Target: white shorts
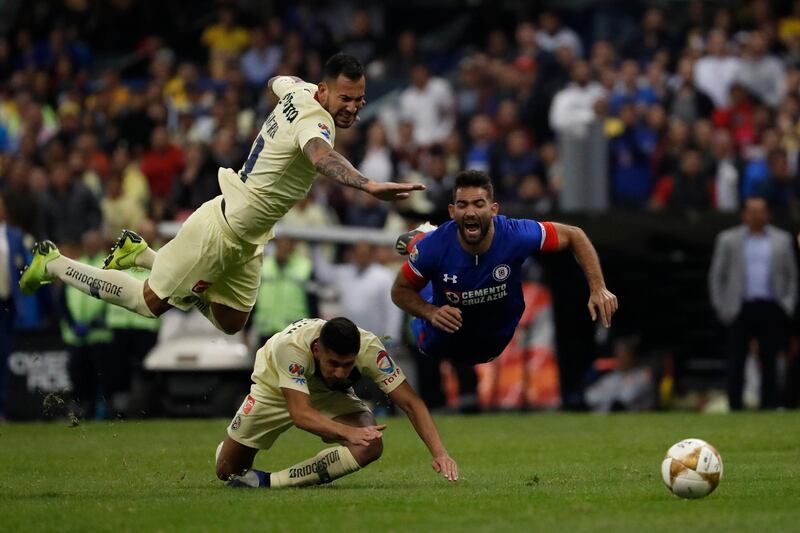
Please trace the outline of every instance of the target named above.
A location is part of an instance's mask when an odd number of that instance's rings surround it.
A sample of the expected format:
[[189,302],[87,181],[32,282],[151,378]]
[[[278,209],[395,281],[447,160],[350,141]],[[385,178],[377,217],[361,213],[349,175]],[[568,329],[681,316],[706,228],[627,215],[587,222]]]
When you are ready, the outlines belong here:
[[260,283],[263,258],[263,246],[244,242],[236,236],[226,222],[221,207],[222,195],[206,202],[186,220],[174,238],[158,251],[147,283],[160,299],[168,298],[168,302],[175,307],[185,310],[190,309],[199,299],[220,304],[244,312],[250,311],[255,303]]
[[[293,423],[285,400],[282,396],[278,398],[260,393],[257,385],[252,384],[250,393],[245,399],[227,429],[228,436],[242,445],[261,450],[269,449],[281,433],[292,427]],[[311,405],[325,416],[332,419],[340,416],[362,412],[371,412],[369,408],[361,399],[357,397],[351,388],[346,391],[319,391],[311,390]]]

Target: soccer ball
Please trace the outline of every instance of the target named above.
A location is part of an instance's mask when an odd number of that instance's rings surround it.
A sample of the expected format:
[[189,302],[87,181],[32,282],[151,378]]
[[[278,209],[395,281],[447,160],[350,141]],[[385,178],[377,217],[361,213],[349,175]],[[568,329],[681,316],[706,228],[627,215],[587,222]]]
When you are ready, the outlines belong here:
[[723,465],[721,457],[717,450],[710,444],[700,439],[690,438],[681,441],[669,448],[661,466],[662,479],[671,492],[679,497],[693,499],[705,497],[716,489],[723,475]]

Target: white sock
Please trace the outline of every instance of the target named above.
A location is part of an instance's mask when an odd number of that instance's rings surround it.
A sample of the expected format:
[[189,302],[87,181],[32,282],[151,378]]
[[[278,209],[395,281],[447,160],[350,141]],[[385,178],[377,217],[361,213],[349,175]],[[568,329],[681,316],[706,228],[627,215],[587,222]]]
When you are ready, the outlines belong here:
[[78,262],[62,255],[50,261],[46,267],[47,274],[58,278],[65,283],[89,295],[102,300],[125,308],[149,318],[156,318],[145,302],[143,290],[144,282],[133,277],[121,271],[105,270]]
[[324,484],[361,469],[349,449],[342,445],[322,450],[316,456],[301,462],[283,471],[271,473],[270,484],[272,488],[295,487]]
[[137,266],[151,270],[157,254],[158,253],[151,248],[149,246],[145,251],[141,252],[135,259],[134,263]]

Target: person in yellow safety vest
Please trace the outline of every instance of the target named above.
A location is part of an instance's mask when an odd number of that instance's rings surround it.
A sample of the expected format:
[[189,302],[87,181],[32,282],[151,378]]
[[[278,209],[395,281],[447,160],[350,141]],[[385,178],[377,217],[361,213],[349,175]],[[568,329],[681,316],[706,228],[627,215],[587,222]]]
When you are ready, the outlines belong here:
[[[108,305],[106,309],[106,323],[113,333],[112,350],[114,361],[110,378],[111,402],[114,412],[136,418],[143,415],[138,406],[130,401],[134,381],[142,377],[144,359],[157,343],[161,319],[147,318],[119,306]],[[143,281],[149,276],[149,269],[135,268],[127,271],[134,277]]]
[[[61,322],[62,338],[70,353],[69,368],[73,399],[76,415],[82,418],[105,418],[108,380],[108,371],[113,361],[110,345],[112,334],[106,323],[106,303],[100,299],[89,296],[76,289],[65,285],[63,293],[62,304],[63,313]],[[102,266],[105,256],[105,245],[99,232],[93,230],[86,233],[83,238],[83,255],[80,260],[96,266]]]
[[295,241],[286,237],[279,237],[274,240],[274,252],[264,258],[261,284],[253,315],[253,322],[262,344],[270,337],[298,319],[314,316],[311,312],[311,304],[307,288],[312,274],[312,261],[295,249]]
[[[113,334],[112,348],[115,361],[112,383],[112,404],[116,412],[132,418],[140,418],[147,414],[146,409],[147,399],[136,383],[143,384],[143,364],[146,357],[158,341],[158,332],[161,325],[161,318],[152,319],[145,317],[121,307],[108,305],[106,315],[106,321]],[[147,219],[135,230],[156,250],[160,249],[161,239],[154,221]],[[134,277],[143,281],[148,277],[148,269],[136,267],[127,271]]]

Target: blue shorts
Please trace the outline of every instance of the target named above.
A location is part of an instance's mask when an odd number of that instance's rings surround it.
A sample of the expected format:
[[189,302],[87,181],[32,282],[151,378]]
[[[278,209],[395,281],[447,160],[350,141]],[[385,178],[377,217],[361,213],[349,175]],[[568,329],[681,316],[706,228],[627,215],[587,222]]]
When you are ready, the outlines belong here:
[[487,339],[467,338],[457,333],[448,333],[435,327],[430,322],[416,317],[411,323],[412,332],[418,348],[422,353],[435,359],[444,359],[473,364],[485,363],[499,356],[505,349],[513,337],[513,331],[509,334],[502,336],[494,336]]

